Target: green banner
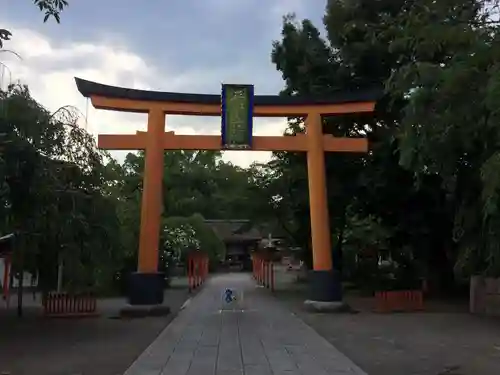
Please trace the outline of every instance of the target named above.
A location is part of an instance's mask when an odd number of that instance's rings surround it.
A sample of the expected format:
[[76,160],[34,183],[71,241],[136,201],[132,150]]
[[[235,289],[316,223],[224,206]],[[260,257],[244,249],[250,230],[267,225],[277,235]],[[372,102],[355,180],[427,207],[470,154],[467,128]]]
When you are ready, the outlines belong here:
[[253,117],[253,94],[254,90],[252,85],[234,85],[224,84],[222,87],[221,104],[222,136],[222,146],[226,149],[242,149],[251,148],[252,139]]

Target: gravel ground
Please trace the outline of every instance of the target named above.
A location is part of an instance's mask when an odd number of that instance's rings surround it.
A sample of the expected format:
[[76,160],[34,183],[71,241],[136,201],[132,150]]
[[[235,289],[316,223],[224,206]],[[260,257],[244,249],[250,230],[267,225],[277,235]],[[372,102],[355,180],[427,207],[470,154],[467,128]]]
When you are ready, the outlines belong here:
[[304,311],[302,304],[305,298],[305,285],[293,283],[294,273],[278,269],[276,276],[276,297],[284,303],[303,320],[371,375],[497,375],[500,371],[500,319],[472,316],[467,313],[467,305],[463,303],[453,304],[431,301],[426,304],[427,312],[417,313],[379,314],[372,312],[373,300],[347,295],[346,301],[360,313],[352,313],[336,314],[315,314]]
[[[15,315],[15,307],[11,306],[8,312],[0,302],[0,374],[19,375],[121,375],[139,355],[171,321],[189,296],[187,290],[185,280],[177,280],[172,288],[165,291],[165,304],[171,308],[172,312],[169,316],[137,319],[117,319],[118,312],[125,304],[125,300],[118,298],[99,300],[99,311],[103,314],[98,318],[74,319],[45,319],[40,316],[41,309],[38,302],[33,300],[32,295],[25,295],[25,316],[19,320]],[[10,304],[15,305],[15,297]]]

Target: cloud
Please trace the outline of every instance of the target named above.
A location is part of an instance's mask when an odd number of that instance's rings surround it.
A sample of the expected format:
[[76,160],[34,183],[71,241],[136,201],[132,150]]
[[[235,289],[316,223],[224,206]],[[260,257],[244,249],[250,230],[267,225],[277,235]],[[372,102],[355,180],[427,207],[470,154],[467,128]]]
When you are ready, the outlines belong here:
[[[74,81],[75,76],[107,84],[134,88],[189,92],[210,88],[212,93],[220,90],[220,81],[233,82],[251,82],[251,71],[242,76],[242,67],[234,66],[219,66],[203,68],[203,63],[195,69],[179,71],[167,64],[157,68],[149,59],[134,52],[123,42],[116,38],[58,43],[47,36],[31,29],[17,27],[0,21],[1,24],[14,32],[14,37],[6,47],[21,55],[22,60],[17,59],[14,55],[6,54],[0,55],[1,61],[9,68],[0,68],[1,87],[17,81],[28,84],[33,96],[50,110],[54,111],[64,105],[72,105],[78,108],[87,119],[81,123],[93,134],[102,133],[134,133],[138,130],[146,130],[146,116],[142,114],[132,114],[95,110],[77,90]],[[220,118],[176,116],[167,116],[167,128],[181,134],[217,134],[220,128]],[[226,152],[223,158],[238,165],[247,166],[253,161],[265,161],[269,159],[270,153],[252,152]],[[285,127],[285,121],[278,119],[255,119],[255,135],[281,135]],[[123,153],[117,152],[115,156],[120,158]]]

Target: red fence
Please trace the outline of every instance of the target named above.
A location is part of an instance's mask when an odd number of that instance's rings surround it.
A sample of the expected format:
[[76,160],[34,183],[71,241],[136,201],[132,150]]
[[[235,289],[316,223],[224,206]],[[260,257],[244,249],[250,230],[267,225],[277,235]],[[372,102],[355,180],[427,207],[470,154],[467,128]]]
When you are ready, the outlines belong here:
[[202,285],[206,279],[208,275],[209,271],[209,258],[205,253],[201,252],[193,252],[188,255],[188,275],[189,291],[192,291]]
[[253,276],[257,283],[273,291],[274,291],[274,263],[268,260],[263,256],[259,254],[254,254],[252,257],[252,262]]
[[402,311],[403,312],[420,311],[424,310],[423,299],[423,292],[419,290],[411,290],[407,291],[388,291],[376,292],[375,297],[377,312],[386,313],[391,312]]
[[91,293],[82,293],[72,294],[66,293],[50,292],[44,299],[43,303],[44,313],[45,316],[54,317],[74,317],[97,316],[97,301],[95,295]]

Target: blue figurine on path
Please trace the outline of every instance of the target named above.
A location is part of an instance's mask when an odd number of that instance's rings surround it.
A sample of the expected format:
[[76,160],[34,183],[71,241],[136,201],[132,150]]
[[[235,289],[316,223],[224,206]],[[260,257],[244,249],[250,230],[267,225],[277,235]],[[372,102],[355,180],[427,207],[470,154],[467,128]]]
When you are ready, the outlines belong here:
[[225,299],[226,303],[229,303],[236,300],[236,296],[234,294],[233,290],[232,290],[228,288],[225,291]]

